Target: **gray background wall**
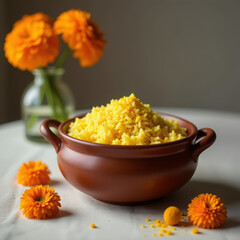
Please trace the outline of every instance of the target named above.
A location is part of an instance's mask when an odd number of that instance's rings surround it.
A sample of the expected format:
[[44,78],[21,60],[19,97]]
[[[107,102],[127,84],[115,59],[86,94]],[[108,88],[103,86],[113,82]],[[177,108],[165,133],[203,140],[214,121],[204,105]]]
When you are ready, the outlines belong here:
[[[65,80],[73,90],[78,109],[86,108],[107,103],[111,98],[118,98],[133,92],[145,103],[149,103],[153,106],[166,107],[184,107],[213,109],[240,112],[240,99],[239,95],[240,83],[239,77],[240,73],[240,1],[236,0],[118,0],[50,0],[35,1],[31,0],[0,0],[0,43],[2,47],[5,35],[10,31],[13,23],[25,14],[30,14],[41,11],[49,15],[54,19],[62,12],[72,8],[79,8],[91,12],[93,20],[97,22],[105,33],[107,44],[104,56],[98,64],[90,68],[82,69],[77,60],[70,57],[65,64],[66,73]],[[20,118],[20,98],[24,89],[32,80],[31,74],[27,72],[22,72],[10,66],[5,59],[3,51],[1,46],[0,55],[0,123]]]

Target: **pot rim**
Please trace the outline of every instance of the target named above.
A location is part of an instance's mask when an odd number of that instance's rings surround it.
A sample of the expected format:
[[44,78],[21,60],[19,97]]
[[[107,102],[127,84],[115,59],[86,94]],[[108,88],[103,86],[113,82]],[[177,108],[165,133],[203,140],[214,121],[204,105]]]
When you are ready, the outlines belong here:
[[178,120],[179,122],[183,122],[186,126],[182,126],[188,129],[186,130],[191,132],[190,133],[187,137],[186,137],[182,139],[166,143],[155,144],[149,145],[116,145],[97,143],[90,142],[82,140],[69,136],[64,129],[65,126],[71,122],[73,122],[77,117],[80,118],[84,117],[87,113],[83,113],[76,116],[61,123],[58,128],[58,131],[63,139],[73,143],[91,147],[103,147],[113,149],[148,149],[161,148],[179,145],[180,144],[186,142],[192,141],[197,135],[197,131],[198,131],[197,127],[191,122],[177,116],[171,114],[165,113],[158,113],[165,118],[169,119]]

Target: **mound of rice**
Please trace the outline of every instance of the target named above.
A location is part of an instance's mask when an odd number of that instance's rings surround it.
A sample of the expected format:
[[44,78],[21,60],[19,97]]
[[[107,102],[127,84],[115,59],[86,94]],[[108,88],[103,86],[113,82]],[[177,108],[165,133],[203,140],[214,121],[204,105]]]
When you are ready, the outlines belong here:
[[88,113],[84,118],[76,118],[75,121],[70,124],[68,134],[72,137],[86,141],[103,144],[126,145],[144,145],[164,143],[181,139],[187,136],[187,129],[179,127],[178,121],[168,120],[165,119],[156,112],[152,111],[149,105],[141,103],[139,99],[132,94],[128,97],[124,97],[118,100],[111,100],[111,102],[105,106],[97,107],[93,107],[91,113]]

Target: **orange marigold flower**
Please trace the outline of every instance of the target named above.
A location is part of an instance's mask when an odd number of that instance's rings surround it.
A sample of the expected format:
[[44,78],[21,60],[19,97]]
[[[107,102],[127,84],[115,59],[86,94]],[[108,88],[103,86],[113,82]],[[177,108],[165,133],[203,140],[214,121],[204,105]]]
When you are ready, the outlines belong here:
[[59,52],[59,48],[60,44],[58,36],[55,32],[53,28],[53,21],[46,15],[42,13],[35,13],[37,14],[23,16],[23,18],[15,23],[12,30],[6,37],[4,47],[5,55],[8,60],[13,66],[22,70],[26,70],[31,71],[35,69],[40,66],[44,67],[55,60]]
[[100,58],[103,54],[104,47],[106,43],[103,37],[103,33],[99,29],[97,24],[91,20],[91,16],[90,13],[75,9],[72,9],[61,14],[57,19],[54,25],[54,28],[57,34],[62,34],[63,39],[69,46],[74,52],[74,57],[79,59],[82,67],[88,67],[94,65]]
[[25,190],[21,198],[20,207],[23,211],[23,215],[28,218],[44,219],[54,217],[59,214],[59,207],[61,207],[61,205],[59,201],[61,200],[58,194],[59,193],[56,193],[54,188],[49,188],[48,184],[44,186],[41,185],[37,185],[39,186],[32,187],[29,189]]
[[50,172],[48,169],[47,165],[43,163],[40,161],[30,161],[27,163],[23,163],[19,169],[17,176],[17,182],[25,186],[33,186],[42,184],[44,185],[48,183],[50,179],[49,176]]
[[219,198],[215,195],[206,193],[207,194],[201,194],[194,198],[188,206],[188,215],[189,219],[193,224],[194,225],[198,227],[210,229],[211,228],[217,228],[221,227],[224,223],[227,216],[227,211],[225,206],[221,199]]

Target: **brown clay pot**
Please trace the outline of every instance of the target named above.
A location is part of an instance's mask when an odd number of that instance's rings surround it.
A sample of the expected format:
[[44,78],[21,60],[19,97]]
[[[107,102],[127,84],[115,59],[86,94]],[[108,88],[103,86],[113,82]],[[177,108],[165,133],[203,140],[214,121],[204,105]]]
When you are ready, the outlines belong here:
[[[145,201],[156,199],[166,195],[178,189],[188,182],[194,173],[197,165],[199,155],[215,141],[216,135],[212,129],[206,128],[198,130],[195,125],[185,120],[178,117],[166,114],[160,114],[165,118],[169,118],[179,121],[179,125],[188,129],[188,137],[183,139],[168,143],[152,145],[124,146],[92,143],[80,140],[71,137],[67,134],[69,125],[74,119],[74,118],[61,123],[52,119],[45,120],[42,124],[40,130],[42,134],[53,146],[56,150],[59,168],[66,180],[76,188],[98,200],[115,204],[133,204]],[[61,138],[54,134],[49,127],[57,128]],[[78,116],[82,118],[85,114]]]

